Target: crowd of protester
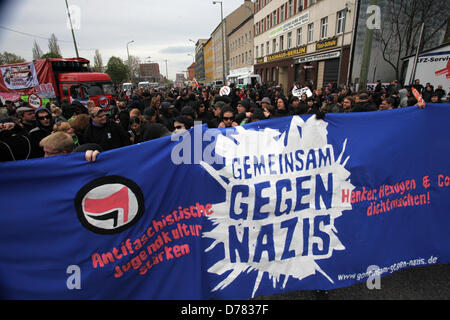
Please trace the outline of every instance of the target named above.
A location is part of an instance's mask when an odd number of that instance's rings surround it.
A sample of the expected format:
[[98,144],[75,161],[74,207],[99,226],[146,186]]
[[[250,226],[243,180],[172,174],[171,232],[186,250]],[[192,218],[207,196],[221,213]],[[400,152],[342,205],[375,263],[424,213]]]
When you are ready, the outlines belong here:
[[[125,92],[120,92],[107,109],[96,107],[93,101],[89,101],[84,105],[78,101],[70,102],[64,98],[59,105],[56,101],[49,102],[46,106],[35,110],[25,101],[0,103],[0,161],[23,160],[77,152],[85,152],[87,161],[95,161],[96,155],[101,152],[166,136],[191,128],[198,123],[206,124],[210,128],[227,128],[272,118],[299,115],[315,114],[319,119],[323,119],[327,113],[342,113],[380,111],[413,106],[419,104],[412,91],[413,87],[421,93],[425,102],[438,103],[448,101],[448,97],[440,85],[435,89],[429,84],[422,86],[417,80],[413,86],[403,87],[396,81],[392,81],[386,88],[378,81],[373,89],[356,92],[353,85],[340,88],[331,83],[323,88],[306,90],[301,96],[294,96],[291,88],[287,90],[281,86],[256,85],[249,88],[239,88],[232,85],[228,96],[220,96],[219,88],[201,87],[177,89],[135,89],[129,97]],[[297,89],[307,88],[299,84],[294,84]]]

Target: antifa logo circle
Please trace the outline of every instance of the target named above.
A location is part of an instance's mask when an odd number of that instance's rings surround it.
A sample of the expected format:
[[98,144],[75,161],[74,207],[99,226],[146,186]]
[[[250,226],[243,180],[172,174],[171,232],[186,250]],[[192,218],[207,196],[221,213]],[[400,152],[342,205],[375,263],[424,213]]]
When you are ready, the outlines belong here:
[[141,190],[137,184],[130,180],[119,176],[107,176],[92,181],[79,190],[75,198],[75,205],[78,217],[83,226],[93,232],[103,234],[112,234],[121,232],[135,224],[142,216],[145,211],[144,197]]
[[98,99],[98,103],[102,108],[106,108],[108,106],[109,102],[107,97],[103,96],[102,96]]

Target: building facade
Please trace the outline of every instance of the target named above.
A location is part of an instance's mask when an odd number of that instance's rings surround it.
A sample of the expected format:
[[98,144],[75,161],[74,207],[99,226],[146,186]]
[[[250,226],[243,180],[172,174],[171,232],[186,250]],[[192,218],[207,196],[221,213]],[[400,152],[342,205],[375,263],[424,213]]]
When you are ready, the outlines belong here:
[[241,75],[252,74],[254,70],[253,69],[254,54],[253,49],[254,45],[253,38],[253,15],[245,20],[227,35],[228,36],[229,50],[229,60],[230,70],[227,76],[228,81],[234,82],[234,79]]
[[162,78],[160,73],[159,64],[157,63],[145,63],[143,64],[139,64],[139,77],[141,81],[146,81],[156,83],[162,82]]
[[230,46],[227,34],[233,31],[253,14],[253,8],[254,6],[251,0],[244,0],[242,5],[223,19],[212,33],[211,35],[213,50],[213,61],[214,65],[213,69],[214,73],[214,80],[223,80],[229,74],[231,66],[230,55]]
[[195,73],[195,77],[198,82],[205,82],[205,77],[204,56],[204,46],[208,40],[209,39],[200,39],[196,42],[195,57],[196,66]]
[[204,60],[205,80],[204,79],[205,84],[210,84],[214,79],[214,68],[213,53],[212,38],[209,38],[203,46]]
[[263,82],[275,85],[280,85],[284,88],[290,88],[296,83],[303,85],[309,84],[316,88],[320,88],[330,83],[346,84],[348,73],[355,14],[354,4],[344,0],[256,0],[254,19],[255,72],[261,76]]

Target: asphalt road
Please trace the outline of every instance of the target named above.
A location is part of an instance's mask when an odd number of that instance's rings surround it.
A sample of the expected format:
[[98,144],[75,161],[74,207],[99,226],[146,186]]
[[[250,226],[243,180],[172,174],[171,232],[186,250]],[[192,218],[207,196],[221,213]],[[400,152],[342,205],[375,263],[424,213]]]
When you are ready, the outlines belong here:
[[450,300],[450,264],[445,265],[435,265],[431,266],[410,268],[402,270],[381,278],[381,289],[368,290],[365,282],[348,287],[329,291],[325,295],[322,291],[321,295],[314,291],[298,291],[276,295],[261,297],[257,297],[253,300]]

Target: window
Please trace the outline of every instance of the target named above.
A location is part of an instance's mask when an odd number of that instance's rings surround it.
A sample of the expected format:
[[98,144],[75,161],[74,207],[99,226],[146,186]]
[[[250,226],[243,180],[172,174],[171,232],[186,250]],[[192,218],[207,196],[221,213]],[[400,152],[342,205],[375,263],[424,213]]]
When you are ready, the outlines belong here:
[[262,30],[260,31],[265,32],[265,26],[266,28],[265,21],[263,18],[261,21],[261,23],[262,29],[261,27]]
[[271,28],[270,23],[271,14],[270,16],[269,14],[266,18],[266,30],[269,30]]
[[323,39],[327,37],[328,20],[328,17],[326,17],[321,19],[321,27],[320,38]]
[[308,43],[313,42],[314,40],[314,23],[312,23],[308,25]]
[[268,40],[266,43],[266,55],[269,55],[269,46],[270,42]]
[[280,49],[278,50],[283,51],[284,49],[284,36],[280,36],[280,47],[279,45]]
[[[245,52],[245,63],[249,64],[247,63],[249,63],[248,56],[248,52]],[[263,51],[262,49],[261,51]]]
[[300,29],[297,29],[297,46],[303,45],[302,44],[302,28],[298,28]]
[[264,44],[261,44],[261,56],[264,56]]
[[293,15],[293,0],[289,0],[288,13],[288,17],[292,17]]
[[337,12],[337,26],[336,31],[337,29],[337,34],[340,34],[344,32],[344,21],[345,15],[344,10]]
[[255,50],[256,54],[256,57],[259,57],[259,48],[257,45],[255,48],[256,52]]
[[292,48],[292,32],[289,32],[287,35],[287,48],[290,49]]
[[303,0],[297,0],[298,5],[297,12],[299,12],[303,11]]
[[275,53],[276,51],[276,39],[273,39],[272,44],[272,53]]
[[283,22],[285,17],[285,5],[283,4],[280,9],[280,22]]
[[311,6],[315,4],[316,2],[316,0],[309,0],[309,6]]
[[273,11],[272,16],[273,16],[272,21],[273,22],[272,26],[274,26],[278,24],[277,17],[277,12],[275,11]]
[[248,38],[246,33],[245,35],[245,43],[249,42],[248,41]]

